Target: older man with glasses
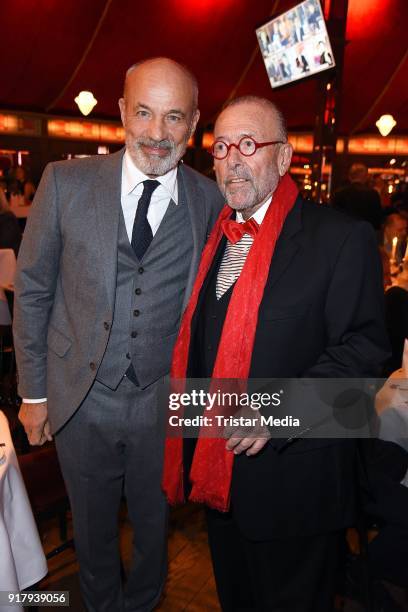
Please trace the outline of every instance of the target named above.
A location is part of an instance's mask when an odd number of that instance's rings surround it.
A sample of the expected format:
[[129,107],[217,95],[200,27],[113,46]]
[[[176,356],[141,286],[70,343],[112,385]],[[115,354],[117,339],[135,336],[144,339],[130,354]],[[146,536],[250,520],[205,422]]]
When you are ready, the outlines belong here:
[[[231,101],[216,120],[213,153],[217,182],[227,201],[207,244],[174,352],[172,372],[175,379],[192,378],[232,379],[320,377],[325,378],[376,376],[388,349],[383,319],[381,267],[372,229],[364,222],[355,221],[336,212],[303,200],[288,173],[292,154],[281,112],[268,100],[250,96]],[[267,430],[251,436],[234,431],[228,440],[201,436],[198,440],[173,437],[167,440],[163,487],[172,504],[188,499],[206,503],[210,545],[221,606],[224,611],[329,612],[334,606],[335,578],[343,529],[354,522],[354,492],[355,444],[354,440],[323,439],[289,441],[270,438]]]

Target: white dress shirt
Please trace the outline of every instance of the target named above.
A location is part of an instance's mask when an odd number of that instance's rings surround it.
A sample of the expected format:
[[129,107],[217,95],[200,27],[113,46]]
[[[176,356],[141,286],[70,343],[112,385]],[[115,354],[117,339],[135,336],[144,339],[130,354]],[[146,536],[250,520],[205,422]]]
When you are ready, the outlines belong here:
[[[139,170],[134,163],[126,149],[122,163],[121,188],[121,204],[127,233],[130,243],[132,239],[133,226],[136,214],[138,203],[143,191],[143,181],[149,180],[149,177]],[[172,199],[178,205],[177,167],[162,175],[154,178],[161,184],[155,190],[152,195],[147,215],[147,219],[151,227],[153,236],[155,235],[166,212],[169,204]],[[39,403],[47,401],[46,397],[39,399],[22,399],[26,403]]]
[[[269,196],[267,199],[260,207],[250,218],[254,219],[260,226],[262,222],[270,205],[272,201],[272,196]],[[236,220],[239,224],[245,222],[241,212],[237,211],[236,214]]]
[[[131,243],[133,226],[139,200],[143,191],[143,181],[149,180],[149,177],[139,170],[135,165],[128,152],[126,151],[123,158],[122,169],[121,194],[121,203],[127,232],[129,240]],[[147,215],[147,219],[151,227],[153,236],[155,235],[166,212],[171,199],[178,205],[177,167],[163,175],[154,178],[161,184],[155,190],[152,195]]]

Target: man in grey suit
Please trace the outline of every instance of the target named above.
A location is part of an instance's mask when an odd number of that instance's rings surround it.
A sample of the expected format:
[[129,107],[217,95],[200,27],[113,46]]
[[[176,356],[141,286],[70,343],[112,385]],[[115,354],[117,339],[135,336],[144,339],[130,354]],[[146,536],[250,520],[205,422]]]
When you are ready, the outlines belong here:
[[[42,444],[54,436],[73,511],[75,538],[83,596],[89,612],[150,611],[159,600],[166,573],[166,504],[160,488],[162,465],[162,417],[157,405],[159,386],[168,370],[182,310],[188,299],[206,238],[223,202],[215,183],[179,163],[198,120],[196,80],[185,68],[167,58],[154,58],[135,65],[127,71],[124,96],[119,102],[126,138],[126,149],[112,155],[50,164],[45,170],[25,232],[18,263],[14,333],[19,376],[19,392],[23,400],[20,415],[31,444]],[[121,586],[118,541],[118,510],[123,491],[127,499],[128,510],[134,529],[133,562],[124,591]]]

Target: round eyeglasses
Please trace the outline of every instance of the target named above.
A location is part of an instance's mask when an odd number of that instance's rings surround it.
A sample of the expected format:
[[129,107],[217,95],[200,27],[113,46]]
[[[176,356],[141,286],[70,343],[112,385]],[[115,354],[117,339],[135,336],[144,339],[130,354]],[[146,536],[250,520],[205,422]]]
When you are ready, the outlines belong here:
[[228,145],[223,140],[218,140],[214,142],[211,148],[211,153],[214,158],[219,160],[224,159],[228,156],[229,152],[232,147],[236,147],[243,156],[251,156],[255,154],[258,149],[266,146],[278,144],[284,144],[284,141],[280,140],[258,143],[251,137],[242,137],[238,143],[239,144],[232,143]]

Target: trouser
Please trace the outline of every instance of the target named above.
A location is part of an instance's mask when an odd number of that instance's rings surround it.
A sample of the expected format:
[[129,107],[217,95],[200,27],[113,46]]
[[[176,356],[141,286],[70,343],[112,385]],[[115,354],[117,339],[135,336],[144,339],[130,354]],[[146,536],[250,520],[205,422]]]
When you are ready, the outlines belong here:
[[251,541],[244,537],[237,525],[231,512],[225,514],[212,510],[207,510],[208,535],[218,595],[223,612],[333,612],[337,571],[341,540],[344,535],[343,531],[309,537],[299,537],[276,539],[265,541]]
[[[115,392],[96,381],[77,412],[56,436],[56,445],[72,508],[75,544],[80,568],[81,589],[88,612],[146,612],[152,610],[160,597],[166,574],[167,505],[160,486],[162,471],[164,430],[157,404],[157,389],[155,384],[143,392],[125,377]],[[134,532],[132,565],[124,589],[121,583],[120,566],[118,512],[123,493],[127,499],[128,512]]]

